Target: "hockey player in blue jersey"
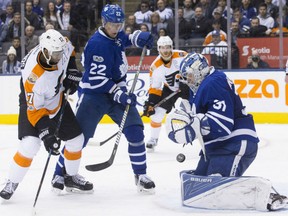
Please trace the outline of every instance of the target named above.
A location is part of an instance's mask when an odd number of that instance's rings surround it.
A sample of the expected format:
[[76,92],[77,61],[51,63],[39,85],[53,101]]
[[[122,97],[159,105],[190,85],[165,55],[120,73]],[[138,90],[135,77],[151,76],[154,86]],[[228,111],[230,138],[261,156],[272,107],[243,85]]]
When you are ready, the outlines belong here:
[[[155,184],[146,174],[146,151],[144,141],[143,124],[139,114],[136,108],[136,96],[132,93],[128,93],[126,86],[126,76],[128,65],[125,53],[125,47],[133,45],[143,48],[145,46],[150,50],[153,45],[153,40],[152,35],[148,32],[135,31],[133,34],[127,35],[123,32],[124,18],[124,14],[121,8],[117,5],[111,5],[107,4],[103,9],[101,13],[102,19],[102,25],[89,40],[85,47],[82,57],[82,64],[84,65],[85,71],[83,78],[79,85],[81,89],[78,103],[76,115],[84,134],[85,139],[84,148],[90,138],[94,136],[97,125],[105,114],[109,115],[113,121],[120,125],[126,105],[131,104],[123,131],[123,132],[129,144],[128,150],[130,159],[135,177],[135,181],[139,192],[154,193]],[[63,159],[60,158],[51,184],[55,188],[64,189],[61,183],[62,175]]]
[[[259,139],[258,139],[252,115],[245,112],[245,107],[236,91],[233,83],[224,73],[209,66],[207,60],[203,55],[196,53],[189,53],[182,61],[180,65],[180,72],[183,82],[190,87],[190,96],[189,101],[183,100],[179,107],[168,115],[166,125],[168,136],[171,140],[177,143],[191,143],[194,139],[198,139],[201,145],[202,149],[199,162],[195,170],[191,171],[185,171],[181,173],[182,187],[182,196],[184,205],[203,208],[246,209],[275,210],[287,205],[287,198],[275,192],[271,194],[272,188],[268,180],[264,180],[258,177],[244,179],[240,178],[254,160],[257,154],[258,145]],[[225,192],[220,191],[225,187]],[[244,180],[251,183],[243,183]],[[222,199],[218,197],[222,193]],[[252,192],[256,189],[257,192]],[[242,191],[249,192],[249,194]]]

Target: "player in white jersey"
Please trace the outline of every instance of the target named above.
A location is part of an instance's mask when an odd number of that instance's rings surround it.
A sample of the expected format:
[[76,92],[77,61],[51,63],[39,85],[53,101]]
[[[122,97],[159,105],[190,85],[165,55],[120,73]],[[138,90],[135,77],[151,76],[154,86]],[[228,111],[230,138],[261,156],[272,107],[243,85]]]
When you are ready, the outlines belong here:
[[[70,42],[54,29],[50,29],[40,36],[39,45],[32,49],[22,61],[21,66],[22,75],[20,84],[21,92],[19,96],[20,108],[19,113],[18,136],[21,141],[18,150],[13,158],[7,182],[4,188],[0,193],[1,197],[6,200],[10,199],[20,182],[22,181],[30,166],[34,157],[40,149],[42,140],[48,153],[54,155],[59,155],[60,144],[61,140],[65,141],[65,146],[64,155],[66,167],[66,174],[62,180],[69,191],[76,190],[93,192],[93,184],[84,180],[84,178],[78,174],[84,137],[82,131],[68,102],[64,107],[64,94],[69,89],[70,93],[74,93],[77,89],[78,84],[82,77],[82,73],[78,71],[76,65],[74,48]],[[64,110],[61,124],[59,124],[59,120],[62,106]]]
[[[156,58],[151,65],[150,70],[150,80],[149,97],[147,101],[145,102],[143,115],[149,117],[150,117],[150,128],[151,126],[150,135],[150,139],[147,141],[146,146],[148,152],[153,152],[155,147],[157,144],[162,124],[165,114],[170,112],[174,104],[179,97],[183,98],[188,99],[189,91],[188,87],[179,82],[179,69],[180,63],[184,57],[187,53],[181,50],[173,50],[173,42],[169,36],[161,36],[157,42],[157,47],[159,54]],[[153,107],[162,100],[177,91],[180,91],[158,107],[154,109]]]

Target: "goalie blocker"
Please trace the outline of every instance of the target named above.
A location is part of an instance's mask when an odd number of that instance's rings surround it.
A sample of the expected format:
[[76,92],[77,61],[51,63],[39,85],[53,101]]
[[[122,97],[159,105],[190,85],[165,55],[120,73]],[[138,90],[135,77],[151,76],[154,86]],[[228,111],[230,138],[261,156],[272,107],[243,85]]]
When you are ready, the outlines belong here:
[[184,206],[198,208],[224,210],[260,210],[258,211],[276,210],[288,207],[288,198],[276,193],[271,193],[272,189],[272,185],[269,180],[259,177],[233,177],[211,176],[202,176],[194,175],[192,170],[190,171],[183,171],[180,173],[181,183],[181,191],[182,203]]

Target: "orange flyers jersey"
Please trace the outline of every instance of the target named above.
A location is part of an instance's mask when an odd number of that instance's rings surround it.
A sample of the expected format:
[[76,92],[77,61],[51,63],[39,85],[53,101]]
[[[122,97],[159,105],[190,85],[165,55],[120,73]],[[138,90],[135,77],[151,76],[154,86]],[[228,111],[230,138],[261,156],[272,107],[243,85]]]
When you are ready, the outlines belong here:
[[185,51],[179,50],[172,50],[172,56],[170,62],[166,64],[163,61],[160,55],[155,59],[151,65],[150,70],[150,83],[149,94],[154,94],[160,96],[161,96],[163,87],[164,85],[168,87],[169,87],[169,89],[173,91],[177,91],[179,88],[179,70],[180,64],[184,57],[187,53]]
[[30,51],[21,62],[21,70],[25,92],[27,104],[27,113],[29,122],[34,126],[44,116],[48,116],[52,118],[57,114],[61,106],[64,88],[63,85],[63,81],[66,75],[66,71],[69,61],[69,60],[74,48],[69,40],[64,50],[62,59],[58,62],[57,66],[54,66],[50,68],[45,68],[39,64],[39,55],[41,51],[39,45]]

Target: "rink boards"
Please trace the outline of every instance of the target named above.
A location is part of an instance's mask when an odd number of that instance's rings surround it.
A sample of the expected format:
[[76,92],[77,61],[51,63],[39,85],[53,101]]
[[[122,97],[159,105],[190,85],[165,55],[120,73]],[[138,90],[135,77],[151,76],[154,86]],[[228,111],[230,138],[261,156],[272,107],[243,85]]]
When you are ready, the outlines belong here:
[[[288,123],[288,85],[285,84],[285,72],[277,70],[273,71],[248,71],[243,71],[225,72],[228,76],[235,84],[236,90],[242,99],[247,111],[253,115],[256,123]],[[18,120],[18,106],[19,84],[20,76],[0,76],[0,99],[1,103],[0,108],[0,124],[17,124]],[[135,90],[137,97],[138,104],[137,107],[140,113],[143,111],[142,106],[148,95],[147,91],[149,87],[149,73],[146,71],[141,71]],[[135,73],[128,73],[127,81],[128,89],[132,84]],[[77,101],[77,95],[75,94],[69,97],[70,104],[74,107]],[[111,119],[106,115],[101,121],[101,123],[112,123]],[[143,118],[143,122],[148,122],[149,118]]]

